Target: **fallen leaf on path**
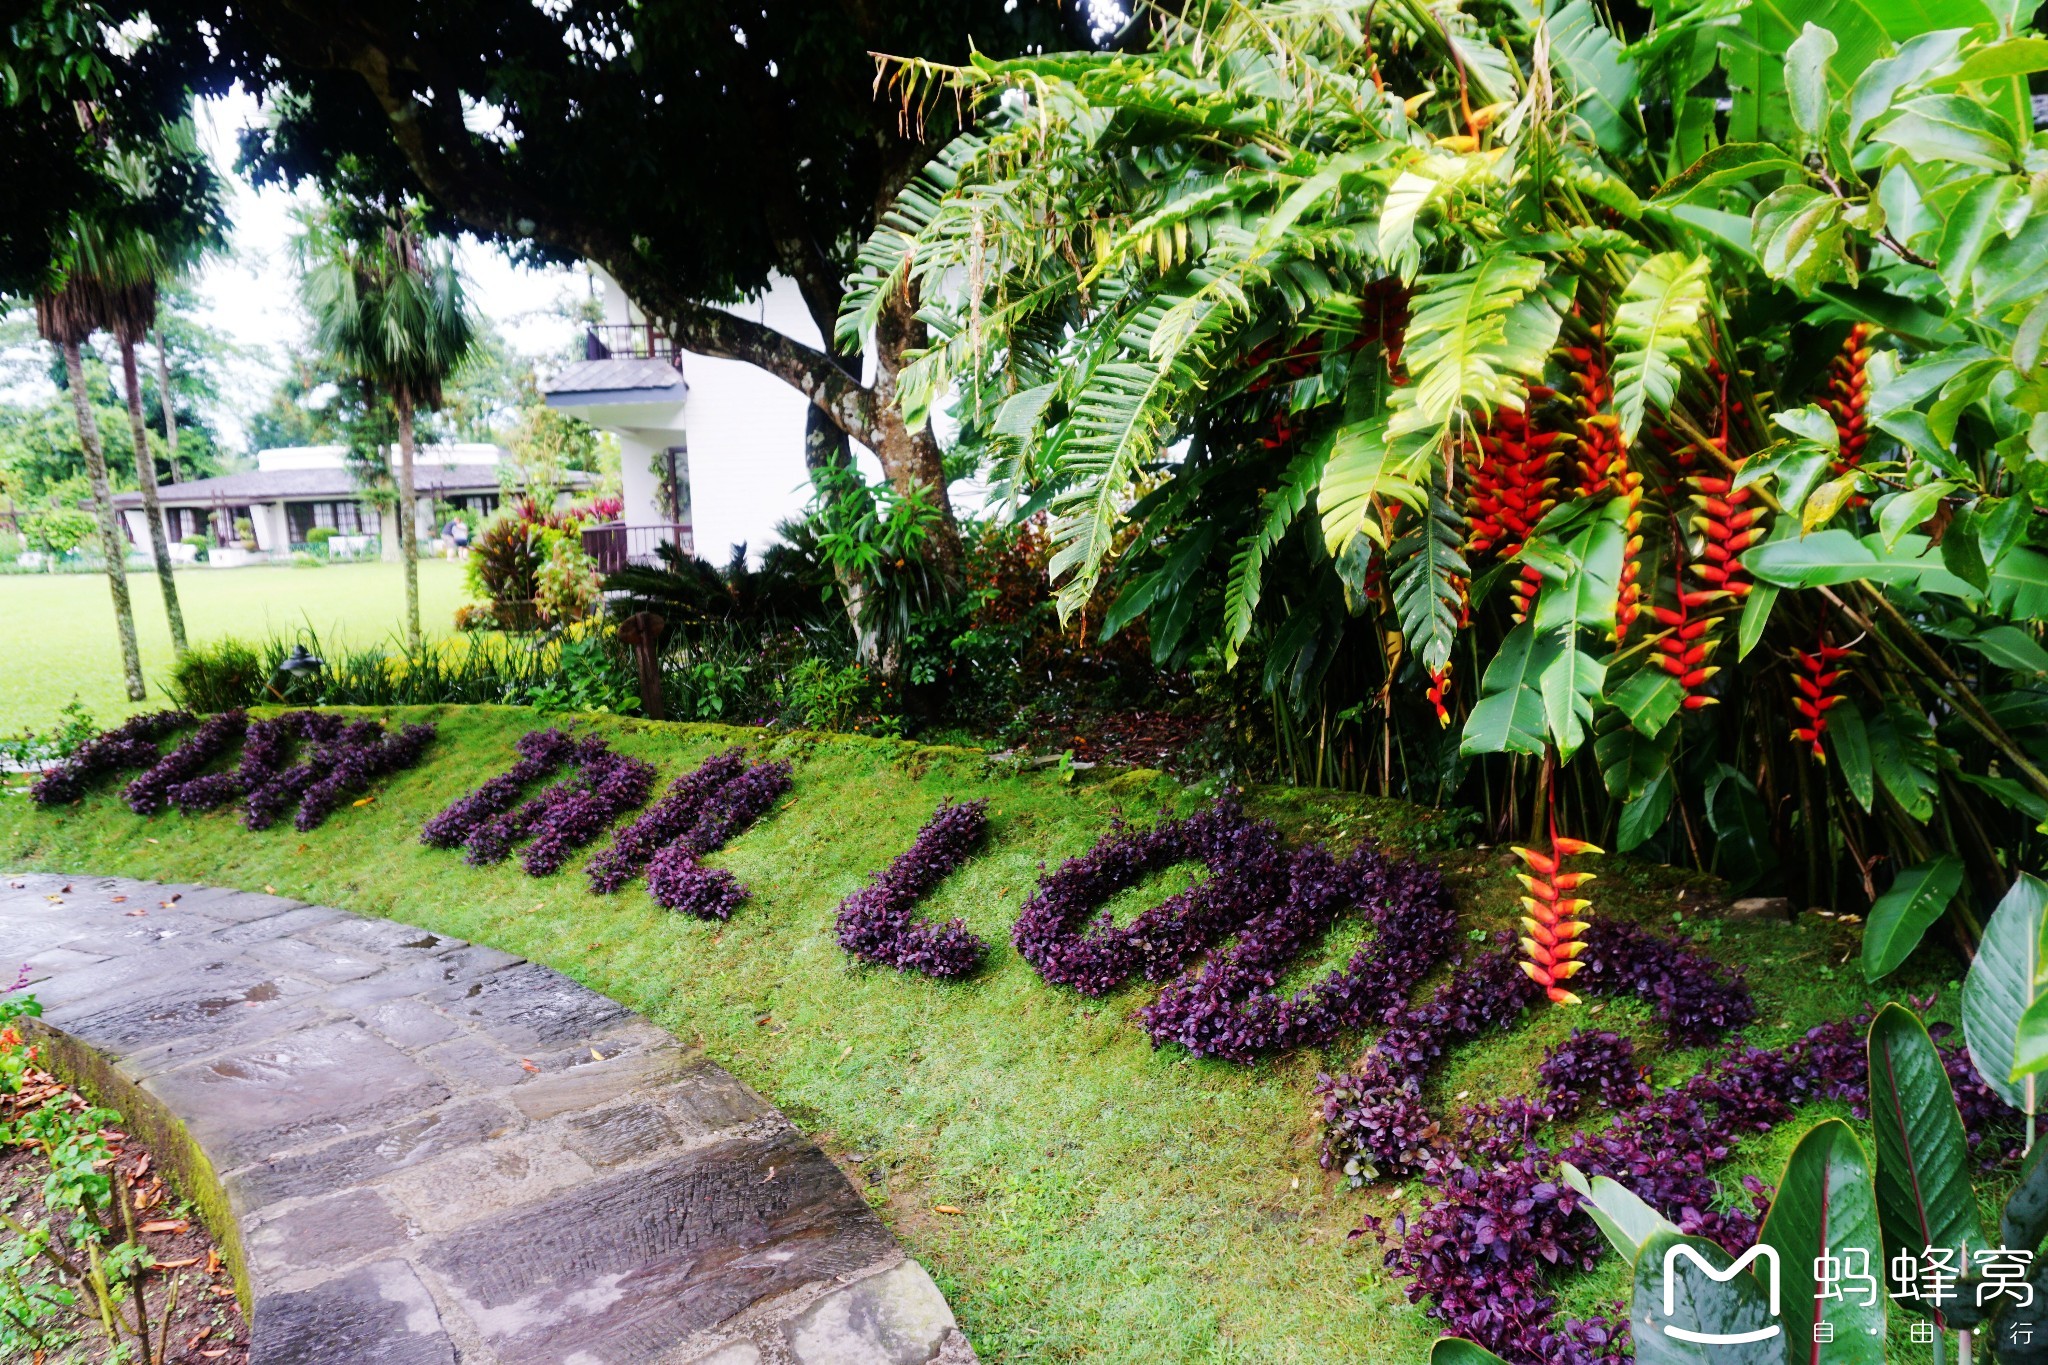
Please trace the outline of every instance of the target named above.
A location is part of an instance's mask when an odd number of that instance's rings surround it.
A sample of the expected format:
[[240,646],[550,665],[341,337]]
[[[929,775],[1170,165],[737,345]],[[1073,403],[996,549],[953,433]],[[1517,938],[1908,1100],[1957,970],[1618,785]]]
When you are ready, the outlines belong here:
[[276,888],[272,885],[266,883],[264,887],[265,894],[278,895]]
[[375,795],[363,798],[357,800],[352,803],[353,807],[358,808],[373,803],[376,799]]
[[140,1225],[139,1231],[146,1233],[182,1233],[190,1230],[190,1221],[179,1219],[151,1220]]
[[198,1263],[199,1257],[191,1257],[176,1260],[158,1261],[153,1264],[152,1269],[173,1269],[189,1267]]
[[854,1048],[850,1043],[842,1052],[837,1060],[842,1062],[852,1055]]
[[539,1067],[528,1059],[522,1058],[520,1064],[524,1070],[536,1074],[540,1071]]
[[934,1211],[940,1214],[960,1216],[965,1212],[961,1208],[951,1205],[943,1204],[934,1206]]

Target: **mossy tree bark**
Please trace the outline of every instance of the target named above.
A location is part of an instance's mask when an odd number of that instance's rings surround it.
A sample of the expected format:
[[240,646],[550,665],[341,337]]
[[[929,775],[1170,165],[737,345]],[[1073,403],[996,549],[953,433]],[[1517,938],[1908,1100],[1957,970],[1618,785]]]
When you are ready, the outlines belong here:
[[398,532],[406,595],[408,647],[417,652],[421,642],[417,566],[418,546],[415,501],[414,460],[414,409],[410,390],[401,385],[395,394],[399,440],[399,491]]

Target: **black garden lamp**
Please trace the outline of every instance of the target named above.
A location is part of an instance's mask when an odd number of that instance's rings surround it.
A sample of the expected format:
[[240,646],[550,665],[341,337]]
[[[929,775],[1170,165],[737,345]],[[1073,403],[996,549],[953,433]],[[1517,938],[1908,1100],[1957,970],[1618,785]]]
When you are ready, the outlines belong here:
[[302,644],[297,644],[280,662],[268,688],[271,694],[281,702],[286,700],[278,686],[279,680],[287,676],[295,677],[316,674],[325,666],[323,660],[313,654]]

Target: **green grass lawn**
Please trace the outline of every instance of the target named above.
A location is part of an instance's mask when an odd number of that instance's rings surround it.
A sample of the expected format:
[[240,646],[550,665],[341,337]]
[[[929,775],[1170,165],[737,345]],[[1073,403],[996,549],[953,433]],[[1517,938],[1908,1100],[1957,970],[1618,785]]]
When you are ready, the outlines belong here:
[[[1140,985],[1095,1002],[1043,983],[1008,944],[1008,930],[1041,865],[1086,850],[1118,811],[1140,820],[1196,799],[1156,773],[1003,776],[977,754],[889,741],[592,718],[587,725],[675,775],[733,741],[796,762],[794,792],[773,815],[712,859],[752,887],[752,899],[724,926],[664,913],[637,887],[605,899],[590,894],[577,868],[531,880],[513,862],[481,870],[417,842],[426,817],[509,762],[513,740],[537,719],[514,708],[423,708],[392,713],[441,725],[427,762],[312,833],[245,831],[231,811],[140,820],[108,793],[54,812],[0,793],[0,866],[156,877],[256,888],[398,919],[528,955],[640,1010],[756,1087],[824,1144],[945,1290],[984,1361],[1368,1363],[1420,1365],[1435,1327],[1385,1272],[1372,1236],[1349,1237],[1367,1213],[1390,1215],[1423,1193],[1400,1185],[1354,1193],[1319,1169],[1314,1076],[1357,1055],[1360,1038],[1246,1069],[1153,1048],[1130,1017],[1158,988]],[[948,984],[853,964],[831,933],[836,903],[901,849],[944,796],[990,798],[992,844],[926,902],[932,917],[962,916],[994,945],[988,968],[969,982]],[[1773,1045],[1873,998],[1942,988],[1955,966],[1938,954],[1873,992],[1851,966],[1855,929],[1810,918],[1803,924],[1704,921],[1709,949],[1748,968],[1761,1013],[1752,1040]],[[1512,1033],[1458,1050],[1438,1079],[1434,1103],[1533,1091],[1542,1051],[1578,1026],[1611,1027],[1639,1038],[1662,1081],[1698,1066],[1705,1053],[1664,1053],[1647,1010],[1632,1002],[1595,1002],[1579,1010],[1544,1009]],[[1450,822],[1395,804],[1294,790],[1258,793],[1251,804],[1299,837],[1432,845]],[[1670,925],[1715,892],[1704,879],[1609,858],[1594,892],[1598,911]],[[1507,925],[1516,893],[1504,849],[1441,853],[1469,932]],[[1773,1182],[1804,1121],[1748,1142],[1722,1176],[1736,1198],[1745,1172]],[[1599,1271],[1559,1285],[1571,1312],[1612,1311],[1624,1279],[1612,1256]],[[1349,950],[1338,930],[1323,957]]]
[[[173,657],[160,588],[152,571],[128,576],[149,699],[142,708],[127,702],[109,587],[103,574],[0,575],[0,735],[49,726],[75,695],[103,725],[164,702],[162,688]],[[274,634],[287,635],[311,623],[324,644],[372,645],[387,640],[403,628],[404,588],[399,564],[363,563],[319,567],[263,566],[227,569],[181,568],[174,574],[190,642],[197,644],[231,635],[254,643]],[[461,564],[430,558],[420,562],[421,623],[427,634],[450,634],[454,611],[466,598]]]

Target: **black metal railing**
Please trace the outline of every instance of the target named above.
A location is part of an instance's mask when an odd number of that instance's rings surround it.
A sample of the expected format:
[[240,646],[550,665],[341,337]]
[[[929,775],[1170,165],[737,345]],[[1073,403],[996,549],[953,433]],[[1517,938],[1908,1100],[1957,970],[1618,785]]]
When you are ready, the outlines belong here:
[[585,359],[594,360],[620,358],[650,358],[664,361],[681,370],[681,353],[675,342],[652,323],[635,324],[593,324],[586,327]]
[[591,556],[600,574],[612,573],[630,564],[652,565],[660,563],[659,546],[670,545],[686,556],[694,553],[692,526],[678,523],[635,525],[614,522],[584,528],[581,534],[583,549]]

